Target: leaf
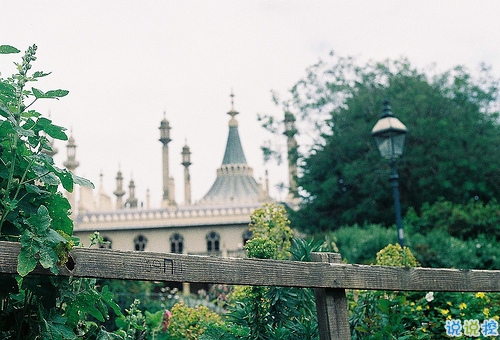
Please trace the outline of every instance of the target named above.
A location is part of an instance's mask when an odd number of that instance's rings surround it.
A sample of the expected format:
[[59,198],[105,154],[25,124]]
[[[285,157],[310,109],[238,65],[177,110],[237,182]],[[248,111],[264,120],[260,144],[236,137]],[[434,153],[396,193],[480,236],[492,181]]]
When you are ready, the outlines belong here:
[[52,229],[63,232],[67,235],[73,235],[73,223],[69,216],[69,211],[72,207],[66,197],[59,193],[58,193],[49,197],[46,202],[49,213],[52,219]]
[[73,174],[73,179],[74,183],[79,185],[82,186],[87,186],[93,188],[91,189],[95,189],[95,187],[93,183],[89,180],[82,177],[76,176],[78,175]]
[[86,311],[95,318],[100,321],[103,322],[105,321],[103,316],[101,312],[94,306],[86,306]]
[[52,124],[52,121],[46,118],[42,117],[38,119],[37,124],[42,127],[42,130],[51,137],[55,139],[64,140],[68,140],[67,134],[63,132],[67,129],[66,128]]
[[69,92],[68,90],[56,89],[58,90],[53,90],[47,91],[45,95],[48,97],[46,98],[54,98],[63,97],[69,94]]
[[38,99],[44,98],[55,99],[66,96],[69,92],[70,91],[58,89],[56,90],[52,90],[45,92],[42,91],[33,87],[32,88],[32,92],[34,96]]
[[27,192],[28,193],[34,193],[38,195],[50,193],[47,191],[43,190],[39,187],[35,185],[33,185],[29,183],[25,183],[24,185]]
[[16,97],[15,92],[16,92],[15,87],[8,83],[1,81],[0,82],[0,92],[2,96],[5,96],[9,98],[10,99],[15,100]]
[[48,210],[45,206],[41,205],[38,209],[37,213],[33,215],[30,216],[27,220],[27,221],[30,225],[34,227],[34,230],[36,230],[38,235],[40,235],[45,232],[49,228],[51,220]]
[[32,168],[36,175],[39,176],[41,181],[49,185],[59,185],[60,181],[56,175],[51,172],[51,170],[44,166],[40,165],[34,165]]
[[44,77],[51,74],[51,72],[47,73],[45,73],[42,71],[36,71],[35,73],[34,71],[33,77],[36,78]]
[[75,339],[78,337],[74,333],[72,329],[65,325],[66,320],[67,319],[59,315],[53,316],[53,320],[44,320],[47,329],[52,337],[56,337],[56,339]]
[[32,88],[33,95],[37,98],[45,98],[45,93],[42,91],[35,88]]
[[72,192],[73,190],[74,182],[72,173],[68,170],[64,169],[57,168],[59,167],[52,166],[52,168],[55,173],[55,174],[59,179],[65,190],[69,191],[67,192]]
[[0,45],[0,54],[13,54],[18,53],[21,51],[16,48],[12,46],[8,45]]
[[40,250],[39,255],[39,260],[41,265],[46,269],[56,267],[56,265],[59,259],[58,258],[57,254],[52,247],[44,247]]
[[[109,287],[107,285],[102,288],[101,294],[102,298],[113,310],[117,316],[121,316],[123,315],[120,308],[115,302],[113,299],[114,296],[112,292],[109,291]],[[146,313],[148,313],[147,310]]]
[[23,277],[25,276],[35,269],[37,263],[37,259],[36,258],[31,252],[26,249],[22,247],[20,252],[18,256],[18,262],[17,271],[19,275]]
[[68,241],[56,231],[53,229],[49,229],[48,233],[47,234],[44,238],[45,242],[52,246],[54,246],[60,243],[61,242],[65,243]]
[[28,130],[16,125],[17,126],[14,126],[15,131],[21,136],[30,137],[34,137],[35,135],[35,134],[32,130]]

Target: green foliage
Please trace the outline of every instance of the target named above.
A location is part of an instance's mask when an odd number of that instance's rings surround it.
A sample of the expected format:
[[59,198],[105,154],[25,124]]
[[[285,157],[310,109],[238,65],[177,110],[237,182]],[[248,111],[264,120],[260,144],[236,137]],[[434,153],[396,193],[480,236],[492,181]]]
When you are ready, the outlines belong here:
[[418,234],[410,235],[411,239],[411,245],[419,262],[426,267],[456,268],[467,269],[500,269],[500,242],[493,239],[490,236],[481,234],[476,238],[466,240],[462,240],[458,238],[452,237],[444,231],[440,230],[435,230],[426,235]]
[[376,261],[377,265],[389,266],[400,267],[415,267],[419,266],[418,262],[415,257],[412,253],[410,249],[406,246],[402,248],[400,244],[390,244],[378,252],[376,257]]
[[[93,185],[87,180],[76,176],[64,169],[57,168],[49,154],[52,148],[49,138],[67,140],[65,129],[55,124],[30,107],[39,99],[57,99],[67,95],[68,91],[58,89],[45,92],[34,87],[28,88],[28,84],[48,75],[45,71],[31,72],[32,64],[35,60],[37,47],[33,45],[26,50],[21,63],[15,63],[18,72],[9,77],[0,80],[0,240],[19,241],[21,246],[18,258],[17,275],[0,275],[0,339],[48,339],[113,338],[98,325],[108,317],[109,308],[121,316],[120,311],[107,287],[97,288],[95,280],[53,276],[38,276],[28,275],[39,265],[57,275],[59,267],[68,261],[70,250],[80,242],[73,235],[73,224],[70,218],[70,203],[57,189],[61,185],[66,191],[72,191],[74,184]],[[20,53],[16,48],[3,44],[0,48],[0,54]]]
[[[423,332],[412,322],[408,299],[412,293],[402,292],[368,291],[351,291],[349,295],[350,300],[350,320],[352,339],[426,339]],[[377,265],[384,265],[400,267],[406,267],[415,266],[418,264],[409,248],[397,245],[388,245],[377,253]]]
[[499,230],[500,218],[500,206],[496,200],[492,200],[486,204],[475,200],[471,200],[464,204],[458,204],[442,199],[432,204],[424,204],[419,214],[413,209],[409,210],[404,219],[405,228],[408,233],[408,239],[420,263],[427,267],[443,267],[489,269],[500,269],[500,234]]
[[490,239],[500,240],[500,204],[494,199],[487,203],[471,199],[467,203],[461,204],[450,201],[446,201],[442,198],[431,204],[426,203],[422,206],[419,215],[414,209],[410,209],[405,217],[405,222],[409,230],[424,234],[437,230],[441,230],[445,231],[451,236],[465,240],[478,237],[478,235],[483,234],[489,235]]
[[186,306],[184,303],[178,303],[171,309],[172,315],[169,322],[168,331],[171,340],[197,340],[204,332],[208,326],[212,327],[220,324],[221,322],[220,316],[204,306],[199,306],[194,308]]
[[425,202],[434,203],[440,196],[451,202],[466,204],[472,197],[487,202],[500,196],[500,159],[496,156],[500,145],[500,130],[498,122],[498,80],[492,78],[488,69],[484,67],[474,76],[461,66],[443,73],[418,71],[405,59],[376,62],[360,65],[352,58],[339,58],[332,53],[331,57],[309,68],[306,76],[291,88],[289,99],[282,102],[284,112],[291,112],[297,117],[298,141],[302,144],[299,148],[301,155],[302,175],[299,179],[303,201],[302,209],[289,215],[294,227],[311,232],[334,230],[344,225],[362,224],[366,222],[390,225],[394,223],[393,199],[390,185],[388,164],[381,157],[369,133],[382,113],[382,103],[385,97],[389,98],[394,113],[409,129],[405,152],[398,165],[402,212],[413,206],[418,212]]
[[[364,291],[348,291],[351,332],[353,339],[423,339],[446,338],[446,321],[453,319],[464,321],[477,319],[481,323],[485,320],[493,319],[498,321],[500,313],[500,294],[492,293],[410,292]],[[401,260],[411,258],[411,263],[416,264],[409,249],[404,257],[402,249],[396,245],[388,247],[380,252],[378,265],[389,265],[402,266]]]
[[[42,72],[30,72],[37,48],[34,44],[25,52],[21,63],[16,63],[17,73],[5,79],[0,78],[0,159],[3,166],[0,172],[0,239],[21,241],[21,252],[19,256],[18,274],[25,276],[34,269],[37,263],[57,274],[57,264],[64,264],[67,258],[63,250],[69,250],[77,240],[66,236],[72,235],[73,227],[69,214],[70,204],[58,191],[58,186],[62,185],[67,191],[72,191],[75,181],[92,185],[89,181],[78,178],[66,170],[56,167],[47,152],[52,150],[51,144],[48,138],[68,140],[63,128],[56,125],[36,111],[29,108],[39,99],[57,99],[66,95],[69,91],[59,90],[52,90],[44,92],[35,88],[28,89],[27,85],[49,74]],[[10,46],[4,46],[0,49],[4,53],[16,53],[17,49]]]
[[255,257],[259,258],[280,259],[289,259],[290,255],[289,251],[293,234],[284,206],[273,204],[265,204],[260,208],[255,210],[250,217],[250,230],[252,233],[252,238],[245,248],[249,253],[249,257]]
[[[314,296],[312,289],[305,289],[278,287],[237,287],[230,295],[228,303],[225,323],[207,328],[201,339],[239,339],[256,340],[281,339],[285,340],[298,339],[318,339],[317,320]],[[251,228],[254,237],[245,245],[249,257],[273,259],[290,259],[302,261],[309,260],[312,251],[322,250],[323,242],[292,239],[292,232],[283,207],[272,204],[268,204],[257,210],[251,216]]]
[[373,224],[368,224],[362,226],[358,225],[348,226],[344,226],[334,231],[323,234],[317,234],[317,239],[332,239],[338,248],[338,252],[341,254],[343,259],[349,263],[367,264],[371,264],[375,263],[376,253],[389,244],[396,242],[396,230],[379,225]]

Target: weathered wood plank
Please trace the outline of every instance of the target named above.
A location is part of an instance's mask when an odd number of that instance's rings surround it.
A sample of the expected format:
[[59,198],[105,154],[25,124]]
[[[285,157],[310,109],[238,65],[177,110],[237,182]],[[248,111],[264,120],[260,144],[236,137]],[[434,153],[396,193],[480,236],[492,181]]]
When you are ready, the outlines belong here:
[[[345,290],[344,288],[314,288],[318,321],[318,328],[320,340],[347,340],[351,339],[348,315],[348,305]],[[340,254],[330,253],[313,253],[310,259],[314,262],[331,263],[340,263],[341,259]]]
[[[443,269],[425,268],[406,268],[328,263],[303,262],[226,258],[186,255],[166,253],[134,252],[112,250],[79,248],[72,251],[71,255],[75,263],[72,270],[62,270],[61,274],[79,277],[88,277],[153,281],[192,282],[249,285],[284,286],[322,288],[339,288],[381,290],[438,291],[500,291],[500,271]],[[0,246],[0,273],[15,273],[20,245],[15,243],[1,241]],[[45,270],[37,269],[38,274],[48,274]]]

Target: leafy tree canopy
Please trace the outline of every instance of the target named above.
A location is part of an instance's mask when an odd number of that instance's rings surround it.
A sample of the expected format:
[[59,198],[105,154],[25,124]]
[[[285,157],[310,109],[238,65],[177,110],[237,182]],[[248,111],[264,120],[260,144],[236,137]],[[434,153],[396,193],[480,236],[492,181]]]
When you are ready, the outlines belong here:
[[[433,203],[441,197],[450,202],[465,204],[471,199],[487,202],[500,196],[500,138],[498,88],[499,82],[491,76],[489,68],[484,65],[473,75],[466,68],[458,66],[441,74],[433,69],[422,71],[412,66],[406,58],[358,65],[354,58],[340,58],[331,53],[329,61],[321,61],[308,69],[306,77],[292,87],[289,99],[282,101],[275,96],[276,103],[284,106],[285,112],[295,114],[297,121],[301,172],[299,180],[303,202],[299,211],[289,216],[294,226],[310,231],[334,230],[343,225],[368,222],[390,225],[394,224],[394,206],[389,179],[389,165],[380,156],[370,133],[382,112],[384,97],[389,99],[394,115],[406,125],[409,131],[404,154],[398,162],[400,192],[403,213],[411,206],[418,212],[424,203]],[[266,117],[264,126],[277,132],[276,119]]]

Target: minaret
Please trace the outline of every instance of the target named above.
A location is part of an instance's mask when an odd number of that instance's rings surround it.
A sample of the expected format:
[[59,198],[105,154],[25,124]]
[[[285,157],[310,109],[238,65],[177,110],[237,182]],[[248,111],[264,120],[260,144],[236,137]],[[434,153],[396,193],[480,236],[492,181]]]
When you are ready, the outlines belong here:
[[125,195],[125,191],[123,189],[123,178],[122,173],[120,170],[117,172],[116,183],[116,190],[112,193],[117,197],[116,202],[116,208],[118,209],[122,209],[123,207],[123,196]]
[[175,205],[175,202],[173,198],[173,193],[171,189],[172,185],[171,180],[169,174],[169,154],[168,143],[171,141],[170,136],[170,131],[171,127],[165,117],[165,112],[164,114],[164,119],[161,121],[159,129],[160,129],[160,138],[159,140],[162,144],[162,159],[163,175],[162,173],[163,181],[163,188],[162,207],[166,207],[171,205]]
[[[79,162],[76,159],[76,147],[75,140],[73,137],[72,132],[68,138],[67,149],[67,160],[63,164],[71,173],[75,173],[76,168],[79,166]],[[72,208],[72,212],[71,215],[73,216],[76,209],[76,197],[74,191],[72,192],[68,192],[67,195],[68,200]]]
[[184,167],[184,196],[185,196],[184,200],[186,205],[190,205],[191,203],[191,186],[190,179],[189,166],[192,164],[190,158],[191,153],[189,148],[186,143],[182,150],[182,164]]
[[138,204],[138,201],[136,197],[135,196],[135,184],[133,180],[134,179],[131,179],[129,185],[129,197],[126,201],[125,205],[130,208],[137,208]]
[[297,172],[298,150],[298,144],[295,138],[297,131],[295,127],[295,118],[293,114],[285,110],[284,119],[285,129],[284,134],[287,138],[287,150],[289,186],[289,191],[287,199],[291,200],[298,197],[297,178]]

